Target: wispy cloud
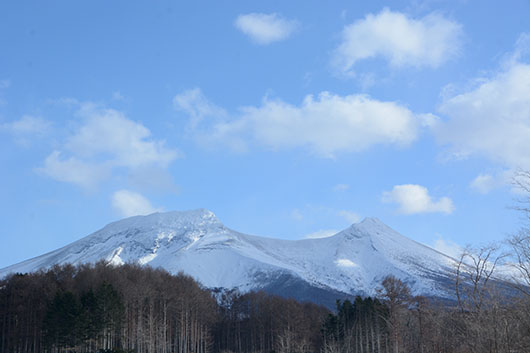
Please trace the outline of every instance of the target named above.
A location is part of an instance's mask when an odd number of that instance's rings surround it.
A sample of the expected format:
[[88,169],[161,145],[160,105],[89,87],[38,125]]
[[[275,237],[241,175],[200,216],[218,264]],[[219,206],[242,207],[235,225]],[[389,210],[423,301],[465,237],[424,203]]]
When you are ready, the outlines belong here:
[[348,222],[352,224],[354,223],[358,223],[361,219],[360,215],[355,212],[346,210],[342,210],[338,212],[338,215],[345,219]]
[[486,194],[490,192],[495,186],[496,185],[496,181],[494,177],[492,175],[488,174],[480,174],[470,183],[470,187],[474,190],[482,194]]
[[129,217],[139,215],[147,215],[156,212],[162,211],[162,209],[153,207],[149,200],[142,195],[136,192],[128,190],[120,190],[115,192],[112,196],[112,204],[115,210],[119,212],[121,216],[125,217]]
[[376,57],[382,57],[389,61],[390,65],[394,67],[412,66],[417,67],[431,67],[435,68],[457,55],[460,51],[462,31],[461,25],[444,17],[436,12],[421,18],[412,18],[403,13],[393,11],[385,9],[377,14],[369,14],[363,19],[357,21],[345,27],[342,33],[342,42],[333,54],[332,63],[339,71],[352,75],[355,64],[359,61]]
[[[439,142],[448,146],[453,153],[459,156],[469,156],[473,155],[485,157],[509,168],[530,168],[530,103],[530,65],[521,61],[524,52],[528,50],[530,42],[530,34],[523,34],[517,44],[517,49],[503,64],[501,69],[491,77],[487,78],[476,79],[477,85],[472,89],[448,98],[441,104],[439,111],[449,119],[435,126],[434,130]],[[482,185],[487,180],[481,179]]]
[[200,88],[193,88],[195,89],[190,89],[176,95],[173,99],[173,104],[176,109],[187,114],[189,118],[189,123],[191,128],[195,128],[204,118],[208,117],[221,118],[226,116],[226,112],[220,107],[219,107],[207,99]]
[[350,185],[346,184],[337,184],[333,187],[333,191],[338,192],[342,192],[348,190],[350,187]]
[[55,150],[49,155],[45,159],[42,167],[37,168],[38,172],[58,181],[70,183],[80,186],[87,189],[92,189],[96,186],[103,180],[107,178],[111,175],[111,165],[108,163],[97,163],[85,161],[72,156],[68,157],[63,157],[60,151]]
[[0,124],[0,131],[5,131],[12,135],[16,142],[28,147],[35,138],[41,138],[48,135],[51,131],[52,123],[49,121],[37,116],[24,115],[23,117],[18,120]]
[[284,40],[291,36],[299,26],[298,22],[295,20],[290,20],[274,13],[270,14],[258,13],[248,13],[250,14],[239,15],[235,21],[235,26],[242,32],[251,38],[256,44],[265,45],[278,41]]
[[394,186],[392,190],[384,192],[382,199],[384,203],[396,203],[399,207],[398,212],[405,214],[434,213],[444,213],[449,214],[454,211],[454,206],[452,200],[447,197],[443,197],[436,201],[432,199],[427,188],[420,185],[407,184]]
[[459,259],[464,251],[464,248],[459,245],[456,243],[450,240],[446,240],[441,237],[439,237],[434,243],[432,246],[434,249],[444,254],[452,257],[456,259]]

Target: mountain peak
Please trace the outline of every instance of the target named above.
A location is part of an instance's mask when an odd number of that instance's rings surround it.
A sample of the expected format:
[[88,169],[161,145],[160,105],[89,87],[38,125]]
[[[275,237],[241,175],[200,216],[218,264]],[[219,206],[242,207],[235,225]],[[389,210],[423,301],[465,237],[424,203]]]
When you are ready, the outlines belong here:
[[355,223],[341,232],[339,233],[345,235],[346,239],[352,239],[369,238],[380,235],[385,234],[388,236],[393,236],[398,233],[380,220],[375,217],[365,217],[361,222]]
[[348,229],[359,231],[363,233],[372,233],[375,231],[384,231],[393,230],[379,219],[375,217],[366,217],[361,221],[357,223],[352,224]]
[[204,208],[199,209],[183,211],[158,212],[147,215],[129,217],[109,224],[102,229],[114,231],[118,228],[137,228],[141,229],[150,228],[182,227],[187,228],[202,228],[212,226],[222,226],[221,222],[214,213]]
[[360,222],[356,224],[362,224],[369,225],[367,224],[376,225],[384,225],[386,226],[381,220],[376,217],[366,217]]
[[203,208],[199,208],[199,209],[183,211],[175,211],[160,213],[154,213],[159,215],[160,219],[173,220],[177,220],[185,221],[191,223],[201,224],[210,223],[220,224],[221,222],[213,212],[207,209]]

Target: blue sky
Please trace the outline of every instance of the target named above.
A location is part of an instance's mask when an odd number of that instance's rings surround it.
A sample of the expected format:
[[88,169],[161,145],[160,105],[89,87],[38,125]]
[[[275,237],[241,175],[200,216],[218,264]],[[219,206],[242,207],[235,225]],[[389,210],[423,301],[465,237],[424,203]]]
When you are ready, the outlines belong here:
[[495,1],[453,1],[333,2],[303,1],[233,2],[27,1],[0,3],[0,225],[0,268],[53,250],[126,216],[161,211],[209,208],[229,227],[246,233],[290,239],[328,235],[368,216],[377,217],[407,237],[451,252],[455,245],[478,244],[501,240],[520,226],[518,215],[508,208],[517,196],[510,183],[514,170],[530,168],[530,2],[520,0],[500,4]]

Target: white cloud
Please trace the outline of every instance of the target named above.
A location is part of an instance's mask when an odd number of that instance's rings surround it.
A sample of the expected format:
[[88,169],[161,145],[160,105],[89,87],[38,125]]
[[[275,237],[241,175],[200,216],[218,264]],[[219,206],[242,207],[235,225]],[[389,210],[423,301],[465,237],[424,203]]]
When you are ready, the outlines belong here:
[[100,182],[110,175],[110,166],[107,164],[92,163],[80,160],[74,157],[65,158],[61,158],[61,153],[58,151],[54,151],[45,159],[43,167],[37,169],[37,171],[58,181],[72,183],[88,189],[92,189]]
[[338,212],[338,215],[342,217],[347,221],[350,223],[357,223],[360,221],[361,217],[356,213],[352,211],[344,210],[342,210]]
[[85,119],[85,124],[73,135],[67,141],[66,148],[83,157],[92,157],[100,155],[110,156],[114,165],[134,168],[149,165],[166,166],[179,155],[176,151],[165,148],[164,143],[160,141],[153,141],[149,130],[141,124],[128,119],[121,112],[111,109],[97,109],[93,106],[89,105],[84,107],[80,113]]
[[129,217],[139,215],[147,215],[156,212],[162,211],[162,209],[153,207],[149,201],[143,196],[139,193],[127,190],[119,190],[114,193],[112,197],[112,204],[115,209],[124,217]]
[[428,189],[420,185],[407,184],[403,185],[395,185],[391,191],[384,192],[382,200],[387,203],[397,203],[399,206],[399,212],[405,214],[431,213],[436,212],[449,214],[453,212],[454,208],[451,198],[445,197],[441,197],[438,201],[434,201],[429,194]]
[[511,192],[515,194],[520,194],[520,190],[517,189],[514,184],[514,179],[517,175],[517,171],[513,169],[505,169],[496,172],[492,174],[484,173],[480,174],[476,177],[470,182],[469,187],[474,191],[483,194],[487,194],[493,190],[499,188],[507,187],[511,186]]
[[235,27],[248,36],[257,43],[262,45],[266,45],[276,41],[280,41],[288,38],[299,26],[297,21],[285,19],[277,14],[249,13],[251,14],[239,15],[235,21]]
[[350,185],[346,184],[338,184],[333,187],[333,191],[340,192],[342,192],[348,190],[350,187]]
[[480,80],[480,85],[468,91],[446,99],[439,108],[440,112],[448,117],[446,121],[435,126],[434,131],[440,143],[447,144],[454,154],[462,156],[476,155],[484,157],[510,168],[530,168],[530,102],[530,65],[519,61],[521,49],[518,49],[513,57],[505,64],[503,69],[492,77]]
[[444,254],[452,257],[456,259],[459,259],[464,251],[464,248],[454,242],[450,240],[444,240],[444,239],[440,237],[434,243],[432,247],[433,248],[438,251]]
[[520,35],[515,44],[515,48],[513,53],[510,53],[507,57],[507,63],[516,63],[521,60],[530,53],[530,33],[524,33],[523,31]]
[[25,115],[18,120],[6,123],[0,124],[0,131],[6,131],[11,134],[12,134],[16,142],[26,146],[31,144],[31,141],[35,138],[40,138],[46,136],[51,130],[52,123],[42,118],[28,115]]
[[194,128],[206,117],[222,118],[226,115],[225,111],[211,102],[205,97],[200,88],[195,88],[193,89],[187,90],[175,96],[173,100],[173,104],[176,109],[184,112],[190,117],[190,127]]
[[490,192],[496,185],[496,181],[494,177],[488,174],[480,174],[470,183],[470,187],[474,190],[482,194],[486,194]]
[[[166,148],[163,141],[156,141],[151,138],[151,132],[141,124],[128,119],[121,112],[111,109],[101,109],[89,104],[84,104],[78,114],[83,120],[83,124],[71,135],[67,139],[62,148],[55,151],[49,155],[40,171],[56,180],[70,182],[85,187],[89,185],[93,186],[108,176],[114,168],[125,168],[129,170],[136,170],[140,168],[165,168],[179,155],[176,150]],[[78,168],[83,170],[84,177],[80,175]],[[86,180],[93,179],[93,183]]]
[[379,14],[367,14],[364,19],[359,20],[345,27],[342,34],[342,41],[339,47],[335,50],[332,62],[340,71],[351,74],[354,66],[358,61],[380,56],[388,60],[393,67],[411,66],[416,67],[437,67],[458,54],[460,50],[462,32],[461,25],[436,13],[432,13],[422,18],[411,18],[402,13],[383,9]]
[[315,232],[306,235],[302,238],[309,239],[326,238],[334,235],[340,232],[334,229],[328,229],[326,230],[319,230]]
[[311,95],[307,96],[299,106],[286,103],[281,100],[270,100],[265,98],[261,106],[256,107],[250,106],[240,108],[240,115],[229,120],[211,124],[209,130],[198,134],[198,139],[203,142],[226,144],[236,150],[247,150],[249,141],[260,144],[275,150],[293,148],[306,148],[318,155],[325,157],[333,157],[336,152],[357,152],[378,144],[406,146],[416,139],[422,126],[429,125],[435,117],[431,115],[416,115],[407,108],[395,102],[384,102],[373,99],[365,95],[355,95],[341,96],[322,91],[316,98]]
[[41,135],[46,134],[49,130],[51,126],[51,122],[47,121],[43,118],[26,115],[24,115],[21,119],[8,123],[2,125],[7,128],[14,134],[20,134]]

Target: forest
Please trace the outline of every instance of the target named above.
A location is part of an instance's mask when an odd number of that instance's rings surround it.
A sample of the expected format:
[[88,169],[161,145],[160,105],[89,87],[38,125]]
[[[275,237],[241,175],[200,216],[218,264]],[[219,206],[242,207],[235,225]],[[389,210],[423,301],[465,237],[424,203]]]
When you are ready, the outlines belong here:
[[[494,248],[488,247],[476,252],[465,252],[455,271],[455,289],[457,300],[451,304],[412,295],[408,286],[396,277],[388,276],[382,282],[377,296],[338,301],[334,311],[312,304],[257,292],[242,294],[235,292],[211,292],[184,274],[172,275],[163,270],[135,265],[110,266],[103,262],[75,267],[71,265],[56,266],[46,271],[28,274],[13,274],[0,281],[0,353],[48,352],[53,353],[123,353],[127,352],[152,353],[261,352],[265,353],[406,352],[530,352],[530,297],[525,285],[513,288],[516,294],[509,297],[497,288],[493,277],[497,260],[501,259]],[[522,265],[526,264],[529,246],[528,238],[514,237],[513,241],[519,252]]]

